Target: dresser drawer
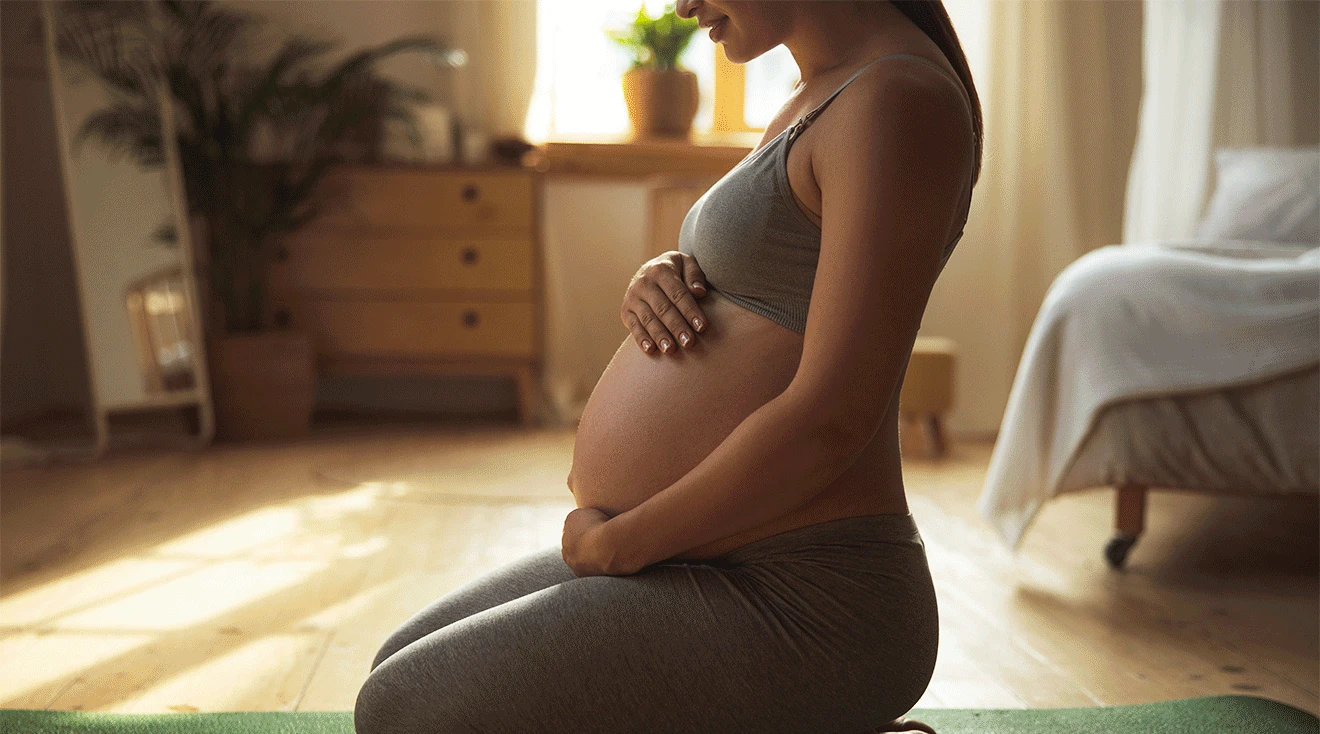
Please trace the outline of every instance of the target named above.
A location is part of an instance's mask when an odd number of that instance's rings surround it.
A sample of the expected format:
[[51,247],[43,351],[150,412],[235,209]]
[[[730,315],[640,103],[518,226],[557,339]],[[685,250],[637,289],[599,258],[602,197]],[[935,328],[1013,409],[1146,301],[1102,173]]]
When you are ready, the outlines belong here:
[[313,228],[347,228],[394,232],[416,229],[531,235],[535,213],[533,174],[526,172],[472,172],[393,169],[348,168],[335,171],[324,181],[325,207]]
[[285,280],[297,288],[309,290],[368,290],[483,289],[524,292],[530,298],[534,285],[534,247],[531,239],[421,238],[417,237],[367,238],[354,239],[343,235],[328,234],[323,237],[301,238],[290,243]]
[[531,302],[463,302],[308,300],[294,307],[294,322],[316,334],[318,352],[332,356],[360,356],[426,358],[458,356],[532,357],[536,352],[535,307]]

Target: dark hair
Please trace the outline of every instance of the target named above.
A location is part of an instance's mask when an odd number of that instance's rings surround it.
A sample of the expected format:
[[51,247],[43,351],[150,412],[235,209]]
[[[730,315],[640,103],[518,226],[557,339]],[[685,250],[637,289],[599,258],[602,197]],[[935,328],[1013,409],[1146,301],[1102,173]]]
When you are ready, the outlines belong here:
[[983,125],[981,105],[966,57],[942,0],[891,0],[892,4],[929,37],[940,49],[948,59],[968,93],[972,108],[972,119],[975,144],[975,160],[973,174],[973,186],[979,177],[982,157]]

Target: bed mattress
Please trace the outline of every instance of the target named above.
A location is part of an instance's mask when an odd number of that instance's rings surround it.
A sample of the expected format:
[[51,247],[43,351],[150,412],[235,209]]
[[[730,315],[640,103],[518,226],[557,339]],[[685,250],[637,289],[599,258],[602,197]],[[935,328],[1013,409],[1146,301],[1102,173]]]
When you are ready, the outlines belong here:
[[1124,400],[1102,409],[1059,482],[1058,492],[1136,483],[1149,487],[1172,488],[1237,495],[1272,495],[1292,493],[1320,494],[1320,366],[1314,366],[1255,383],[1186,394]]

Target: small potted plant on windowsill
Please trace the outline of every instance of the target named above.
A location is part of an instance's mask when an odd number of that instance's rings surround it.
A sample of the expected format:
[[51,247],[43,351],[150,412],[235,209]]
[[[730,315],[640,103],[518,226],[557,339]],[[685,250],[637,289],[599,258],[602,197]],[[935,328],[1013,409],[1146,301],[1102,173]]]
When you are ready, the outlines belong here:
[[678,58],[687,47],[699,24],[696,18],[680,19],[670,4],[658,18],[651,18],[643,5],[629,27],[623,30],[607,31],[609,37],[633,53],[632,67],[623,75],[623,91],[635,137],[689,137],[699,101],[699,92],[695,73],[678,65]]
[[261,18],[217,3],[194,0],[135,1],[87,0],[68,4],[58,31],[59,50],[99,76],[111,96],[111,104],[91,115],[78,134],[141,160],[163,161],[160,98],[163,92],[173,103],[176,137],[196,249],[202,253],[202,297],[217,435],[237,439],[291,437],[308,431],[317,379],[311,334],[288,326],[288,317],[273,308],[270,293],[272,267],[282,256],[284,238],[317,217],[323,179],[336,163],[373,157],[384,122],[397,119],[417,142],[413,105],[426,95],[376,72],[378,62],[401,53],[422,53],[438,66],[462,64],[456,51],[431,38],[409,37],[356,51],[334,64],[323,63],[338,43],[291,36],[269,55],[254,53],[266,28]]

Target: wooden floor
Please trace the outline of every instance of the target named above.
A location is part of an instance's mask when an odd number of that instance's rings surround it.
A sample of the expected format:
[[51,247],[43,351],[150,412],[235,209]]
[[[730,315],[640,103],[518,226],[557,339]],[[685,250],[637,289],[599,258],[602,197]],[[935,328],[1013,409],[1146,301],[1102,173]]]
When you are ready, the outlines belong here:
[[[350,709],[377,646],[394,626],[433,598],[510,560],[556,542],[571,501],[564,485],[574,440],[571,431],[528,431],[481,424],[467,429],[340,427],[295,444],[217,448],[200,454],[137,453],[91,465],[5,471],[0,502],[0,706],[135,712]],[[1317,712],[1320,525],[1315,501],[1251,501],[1157,492],[1151,500],[1147,532],[1122,574],[1107,569],[1100,552],[1111,526],[1111,491],[1066,496],[1046,507],[1016,558],[1000,545],[974,509],[991,447],[959,444],[945,462],[909,461],[906,472],[910,503],[924,537],[939,596],[942,643],[934,679],[921,705],[936,707],[1065,707],[1152,701],[1221,693],[1252,693]]]

